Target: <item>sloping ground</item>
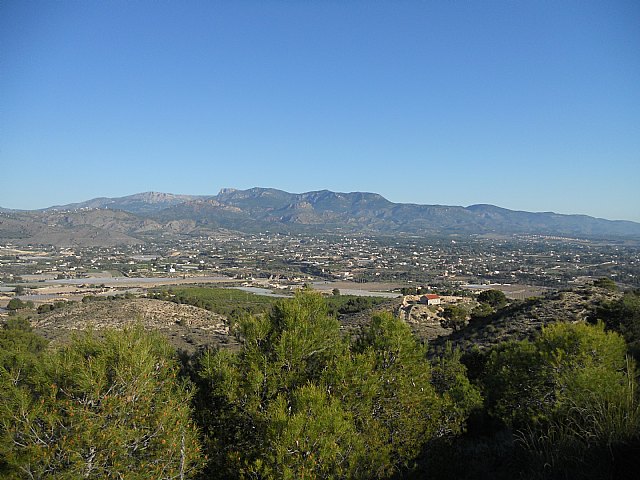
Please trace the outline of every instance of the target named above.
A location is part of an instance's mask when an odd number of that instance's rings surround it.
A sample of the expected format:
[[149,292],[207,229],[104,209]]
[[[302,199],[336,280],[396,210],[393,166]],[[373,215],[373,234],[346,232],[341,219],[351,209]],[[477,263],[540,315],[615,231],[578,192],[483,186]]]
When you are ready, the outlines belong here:
[[[145,328],[157,330],[166,336],[177,349],[192,352],[204,346],[217,346],[234,349],[239,347],[238,341],[230,334],[227,320],[222,316],[197,307],[158,300],[141,298],[98,301],[82,304],[74,304],[49,313],[37,315],[30,321],[36,331],[54,342],[64,342],[74,332],[90,328],[97,330],[108,328],[120,329],[140,322]],[[410,326],[418,338],[428,343],[432,354],[441,351],[447,340],[466,351],[476,346],[483,350],[503,342],[531,338],[546,325],[556,322],[581,322],[594,318],[596,308],[600,302],[619,298],[622,294],[587,286],[567,291],[551,293],[544,297],[526,301],[516,301],[490,317],[471,320],[468,326],[457,332],[441,326],[439,314],[429,311],[427,307],[401,315]],[[390,311],[399,314],[400,306],[398,300],[394,299],[370,310],[350,315],[340,315],[339,319],[343,332],[356,336],[361,328],[369,323],[375,311]]]
[[596,307],[601,301],[609,301],[619,298],[622,294],[589,286],[582,286],[571,290],[551,293],[540,298],[519,302],[515,302],[491,316],[483,319],[472,319],[468,326],[446,337],[441,337],[433,340],[431,347],[432,352],[441,351],[446,341],[451,341],[454,346],[458,346],[465,351],[475,346],[481,349],[485,349],[503,342],[514,340],[530,339],[546,325],[556,322],[583,322],[594,318]]
[[52,312],[38,315],[30,320],[35,331],[55,343],[63,342],[70,337],[72,333],[90,328],[97,331],[107,328],[119,329],[139,323],[148,329],[158,331],[167,337],[177,349],[192,352],[203,346],[223,346],[227,348],[236,348],[238,344],[234,337],[229,334],[229,327],[224,317],[200,308],[152,299],[119,299],[115,300],[96,301],[83,304],[74,304]]
[[145,221],[125,212],[100,210],[96,211],[62,213],[58,212],[22,211],[0,213],[0,241],[19,245],[36,244],[46,244],[70,246],[110,246],[127,244],[131,245],[145,242],[129,234],[133,232],[133,226],[144,225]]
[[405,321],[409,325],[413,332],[420,340],[428,342],[440,337],[449,335],[453,332],[453,328],[446,328],[442,325],[444,319],[440,316],[441,310],[437,307],[418,304],[407,305],[405,306],[401,304],[397,308],[394,313]]
[[413,334],[422,342],[429,342],[439,337],[445,337],[451,334],[454,330],[443,327],[443,320],[438,310],[424,305],[411,305],[408,307],[403,307],[400,299],[390,299],[383,303],[370,309],[365,310],[357,313],[340,315],[338,317],[342,331],[346,334],[354,337],[358,336],[361,330],[369,325],[373,316],[379,312],[388,312],[400,318],[408,324]]

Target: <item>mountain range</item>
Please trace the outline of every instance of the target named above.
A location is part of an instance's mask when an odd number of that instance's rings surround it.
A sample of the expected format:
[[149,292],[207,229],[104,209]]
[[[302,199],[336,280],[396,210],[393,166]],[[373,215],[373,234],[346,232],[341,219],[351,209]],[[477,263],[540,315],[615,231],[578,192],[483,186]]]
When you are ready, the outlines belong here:
[[628,221],[613,221],[582,215],[566,215],[549,212],[536,213],[510,210],[490,205],[455,206],[394,203],[377,194],[361,192],[342,193],[325,190],[297,194],[269,188],[252,188],[245,191],[227,188],[212,196],[178,195],[167,193],[149,192],[115,198],[96,198],[83,202],[29,211],[0,209],[0,242],[19,244],[90,245],[109,245],[142,243],[155,237],[206,235],[221,229],[245,232],[270,231],[304,233],[355,233],[375,235],[447,235],[490,234],[503,235],[528,234],[611,239],[629,238],[640,239],[640,223]]

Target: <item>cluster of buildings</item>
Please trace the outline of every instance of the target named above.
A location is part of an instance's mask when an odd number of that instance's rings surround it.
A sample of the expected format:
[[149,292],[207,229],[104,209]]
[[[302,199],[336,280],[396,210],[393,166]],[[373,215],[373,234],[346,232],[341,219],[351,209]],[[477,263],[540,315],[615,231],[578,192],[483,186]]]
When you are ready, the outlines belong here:
[[463,238],[371,237],[356,235],[332,235],[320,236],[266,232],[253,234],[223,233],[214,237],[191,237],[178,241],[151,241],[141,245],[113,247],[84,247],[62,248],[47,246],[18,247],[10,244],[0,245],[0,282],[35,281],[45,279],[90,278],[102,273],[135,278],[140,277],[218,275],[244,279],[266,279],[275,285],[313,281],[393,282],[406,285],[427,284],[442,286],[495,283],[563,287],[586,278],[608,277],[623,285],[640,288],[640,246],[592,242],[582,240],[529,236],[506,238],[467,237]]

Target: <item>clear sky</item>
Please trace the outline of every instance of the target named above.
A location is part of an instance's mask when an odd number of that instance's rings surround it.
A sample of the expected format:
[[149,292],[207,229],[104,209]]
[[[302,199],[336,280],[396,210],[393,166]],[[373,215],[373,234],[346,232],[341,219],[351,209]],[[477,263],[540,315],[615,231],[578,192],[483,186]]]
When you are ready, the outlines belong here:
[[563,1],[242,1],[54,1],[0,0],[0,207],[31,209],[107,196],[120,196],[146,191],[215,195],[221,187],[271,187],[296,192],[324,189],[376,192],[395,202],[460,205],[489,203],[511,209],[585,214],[607,218],[640,221],[640,4],[639,0]]

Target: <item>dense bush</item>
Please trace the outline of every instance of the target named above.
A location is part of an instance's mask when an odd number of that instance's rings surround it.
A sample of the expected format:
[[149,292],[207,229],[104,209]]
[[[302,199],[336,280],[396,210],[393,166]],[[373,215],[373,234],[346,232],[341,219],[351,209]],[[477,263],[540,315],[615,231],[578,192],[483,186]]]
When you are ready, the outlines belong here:
[[81,334],[64,347],[52,348],[19,317],[10,318],[0,331],[0,477],[5,478],[262,478],[436,478],[500,479],[523,478],[628,478],[640,469],[640,410],[634,361],[626,355],[627,346],[617,330],[634,340],[638,293],[627,293],[618,301],[599,305],[607,324],[551,324],[530,340],[502,344],[487,351],[469,351],[463,365],[460,352],[447,344],[442,354],[427,361],[426,349],[412,334],[407,324],[387,313],[379,313],[352,339],[345,337],[333,313],[337,306],[360,306],[337,294],[332,308],[320,295],[308,291],[275,303],[266,314],[238,316],[240,351],[216,350],[178,364],[175,353],[163,338],[139,329]]
[[25,302],[18,298],[12,298],[8,303],[6,308],[10,311],[15,311],[27,308],[32,308],[33,306],[33,302],[27,301],[29,302]]
[[493,308],[501,308],[507,304],[507,298],[502,291],[493,289],[489,289],[481,292],[478,296],[478,302],[487,304]]
[[202,360],[202,387],[198,411],[205,412],[202,419],[208,438],[208,449],[212,459],[208,476],[219,478],[380,478],[411,469],[424,446],[433,439],[461,431],[466,415],[462,411],[476,400],[468,400],[466,395],[478,394],[468,383],[466,390],[460,388],[458,374],[441,375],[436,389],[423,347],[417,343],[406,324],[387,314],[378,315],[353,345],[342,339],[337,321],[328,314],[326,303],[317,294],[303,293],[292,300],[279,303],[268,316],[247,319],[242,326],[244,349],[236,355],[222,351],[206,354]]
[[624,339],[615,332],[605,332],[603,323],[595,325],[559,323],[545,328],[536,340],[507,344],[493,351],[487,363],[484,381],[488,412],[515,430],[520,444],[527,452],[533,473],[571,478],[595,478],[610,477],[621,459],[613,454],[617,450],[638,445],[640,430],[640,408],[637,397],[635,364],[627,355]]
[[[9,327],[4,333],[3,342],[14,339],[14,351],[23,356],[22,361],[11,360],[5,353],[0,371],[0,472],[4,478],[145,478],[190,478],[199,468],[201,461],[197,432],[191,420],[190,391],[184,381],[176,378],[178,367],[171,349],[163,338],[148,334],[137,328],[121,332],[106,331],[102,340],[89,333],[76,338],[69,345],[58,350],[43,350],[41,342],[26,329],[16,334]],[[28,365],[28,370],[22,371],[22,365]]]
[[628,345],[630,353],[634,356],[636,360],[640,360],[640,291],[626,291],[621,298],[606,302],[601,303],[593,316],[594,321],[600,320],[604,321],[606,327],[621,334],[625,339]]

